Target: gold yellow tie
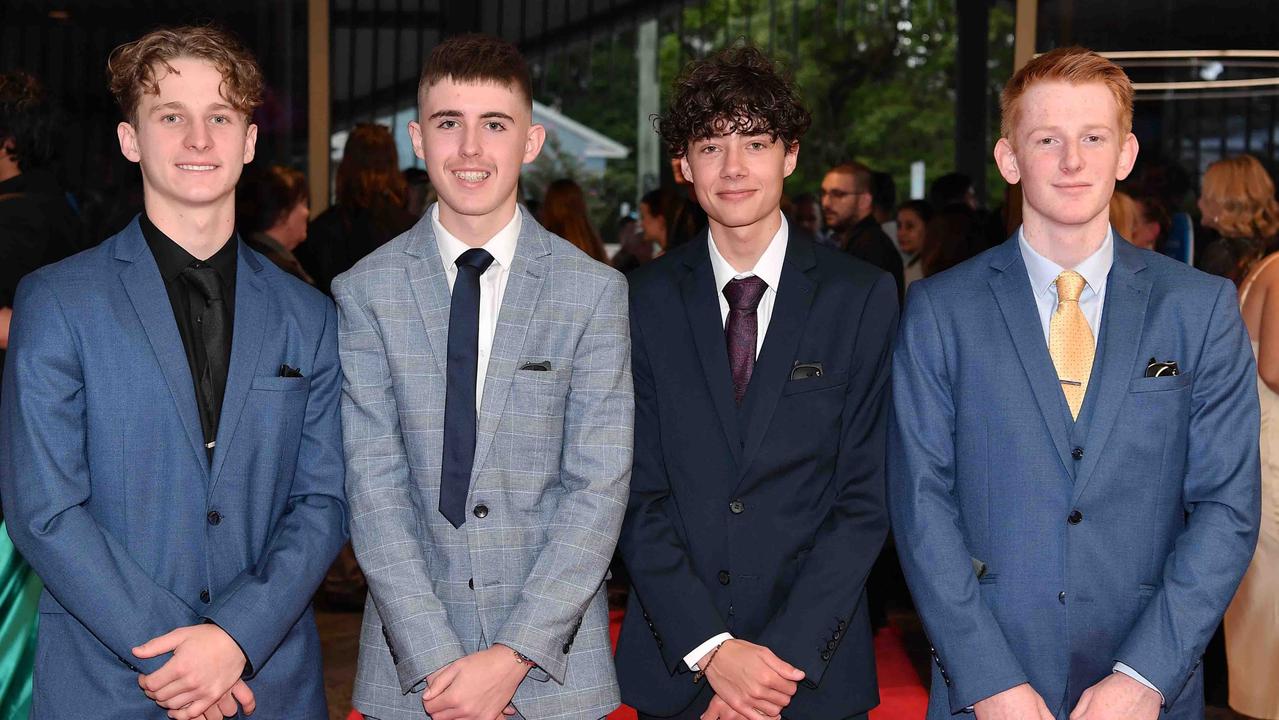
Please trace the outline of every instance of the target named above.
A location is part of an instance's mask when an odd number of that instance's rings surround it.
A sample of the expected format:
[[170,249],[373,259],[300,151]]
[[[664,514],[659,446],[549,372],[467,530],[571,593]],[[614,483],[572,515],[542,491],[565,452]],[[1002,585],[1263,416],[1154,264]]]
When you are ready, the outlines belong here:
[[1064,271],[1057,278],[1058,305],[1051,318],[1049,344],[1050,353],[1063,391],[1073,418],[1077,419],[1086,394],[1095,352],[1095,344],[1092,332],[1079,304],[1079,298],[1086,283],[1083,277],[1075,271]]

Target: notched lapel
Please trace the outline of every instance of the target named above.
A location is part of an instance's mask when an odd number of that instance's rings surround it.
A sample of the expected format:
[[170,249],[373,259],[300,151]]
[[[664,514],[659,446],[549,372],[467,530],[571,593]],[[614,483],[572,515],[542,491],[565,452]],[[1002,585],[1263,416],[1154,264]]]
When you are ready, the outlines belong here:
[[1085,453],[1077,473],[1072,502],[1078,501],[1092,476],[1127,394],[1128,385],[1139,359],[1136,354],[1140,346],[1152,285],[1150,278],[1140,272],[1146,267],[1136,249],[1117,238],[1115,242],[1115,257],[1104,300],[1102,326],[1105,338],[1100,348],[1100,367],[1089,384],[1088,395],[1096,394],[1085,442]]
[[260,275],[262,266],[244,243],[240,242],[238,249],[235,310],[230,361],[212,463],[211,480],[208,491],[211,495],[216,486],[246,401],[258,364],[267,322],[272,315],[273,298]]
[[806,273],[816,265],[811,246],[793,235],[789,239],[789,245],[771,317],[762,347],[743,401],[745,444],[738,477],[739,484],[749,468],[765,437],[783,389],[788,381],[815,292],[817,283]]
[[115,258],[129,263],[120,273],[120,278],[144,329],[175,403],[177,413],[184,427],[199,466],[204,470],[207,485],[208,463],[189,364],[179,333],[170,301],[157,265],[144,240],[137,220],[133,221],[118,241],[120,246]]
[[415,258],[408,265],[408,278],[410,287],[425,327],[428,350],[434,359],[436,372],[443,376],[446,366],[449,318],[451,297],[445,272],[434,234],[429,210],[411,232],[415,234],[414,240],[405,251]]
[[680,293],[708,389],[734,460],[740,470],[743,450],[737,416],[737,407],[734,397],[731,371],[728,363],[727,346],[713,271],[706,243],[708,239],[705,232],[692,241],[699,244],[685,261],[690,269],[680,282]]
[[470,487],[475,488],[477,472],[483,467],[508,400],[512,382],[545,278],[549,270],[547,259],[551,253],[540,227],[522,208],[523,215],[520,234],[498,317],[485,377],[485,383],[477,420],[476,446]]
[[989,282],[1035,398],[1058,453],[1066,479],[1072,478],[1072,460],[1069,448],[1070,416],[1068,407],[1049,353],[1025,266],[1015,237],[1003,246],[1004,252],[1016,254],[1011,260],[1006,255],[992,264],[998,272]]

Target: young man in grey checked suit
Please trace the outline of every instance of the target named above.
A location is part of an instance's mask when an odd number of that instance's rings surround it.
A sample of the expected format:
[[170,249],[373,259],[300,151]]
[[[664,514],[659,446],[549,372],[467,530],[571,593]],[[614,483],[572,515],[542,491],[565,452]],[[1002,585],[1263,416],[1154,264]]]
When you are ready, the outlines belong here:
[[619,703],[609,641],[604,579],[625,510],[632,456],[633,403],[625,279],[545,230],[515,203],[520,166],[537,158],[545,129],[532,124],[529,69],[514,47],[496,38],[474,35],[450,39],[433,50],[421,77],[418,121],[408,124],[415,151],[424,161],[440,200],[415,227],[370,255],[332,283],[341,314],[339,341],[345,380],[342,408],[354,548],[370,584],[353,703],[366,716],[383,720],[429,716],[438,720],[493,720],[504,715],[535,719],[603,717]]

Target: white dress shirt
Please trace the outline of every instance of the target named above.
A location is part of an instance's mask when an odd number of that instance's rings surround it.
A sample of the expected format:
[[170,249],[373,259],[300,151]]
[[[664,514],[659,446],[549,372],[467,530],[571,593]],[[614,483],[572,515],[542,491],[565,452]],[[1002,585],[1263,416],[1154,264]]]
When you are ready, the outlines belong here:
[[[1084,278],[1086,285],[1080,296],[1079,304],[1093,334],[1094,342],[1098,342],[1108,276],[1114,261],[1114,229],[1108,226],[1106,237],[1099,249],[1072,268]],[[1046,344],[1049,343],[1051,317],[1058,303],[1056,277],[1066,269],[1037,253],[1026,240],[1023,229],[1018,229],[1018,242],[1030,281],[1043,331]],[[1133,669],[1122,663],[1116,661],[1113,670],[1127,675],[1159,693],[1159,690]]]
[[[478,325],[478,341],[476,395],[477,416],[483,395],[486,373],[497,323],[522,223],[522,212],[517,208],[510,221],[480,247],[493,255],[494,261],[480,277],[480,295]],[[431,207],[431,218],[449,289],[451,293],[458,271],[456,261],[466,251],[472,248],[454,236],[439,221],[438,204]]]
[[[716,285],[722,324],[726,322],[729,310],[728,300],[722,292],[731,280],[756,276],[768,285],[756,309],[757,331],[756,357],[762,348],[774,306],[788,244],[788,224],[783,214],[780,226],[770,243],[751,270],[739,273],[722,256],[708,230],[708,248]],[[720,633],[700,644],[683,657],[685,663],[693,672],[698,670],[698,662],[709,650],[734,637],[729,633]]]

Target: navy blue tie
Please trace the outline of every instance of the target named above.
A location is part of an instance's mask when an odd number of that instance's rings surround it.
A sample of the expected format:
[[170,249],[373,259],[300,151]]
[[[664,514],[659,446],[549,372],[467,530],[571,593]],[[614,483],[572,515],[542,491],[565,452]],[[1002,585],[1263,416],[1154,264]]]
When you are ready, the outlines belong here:
[[441,514],[456,528],[465,523],[465,509],[476,444],[476,398],[480,287],[480,277],[494,260],[485,249],[469,249],[456,260],[457,272],[451,297],[446,374],[446,391],[442,470],[439,506]]

